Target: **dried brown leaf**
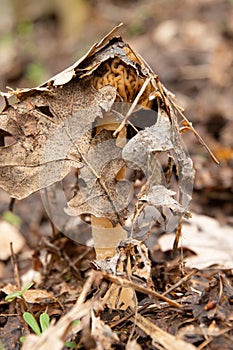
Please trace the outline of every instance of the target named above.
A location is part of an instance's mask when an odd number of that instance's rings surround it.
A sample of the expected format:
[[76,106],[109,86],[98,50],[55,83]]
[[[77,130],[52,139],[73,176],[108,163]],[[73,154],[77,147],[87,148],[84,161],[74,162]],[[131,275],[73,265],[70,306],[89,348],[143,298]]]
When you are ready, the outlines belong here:
[[1,174],[0,186],[13,197],[21,199],[38,190],[48,186],[60,180],[66,176],[72,167],[78,167],[82,166],[82,155],[80,152],[87,148],[88,140],[91,136],[92,122],[98,117],[102,116],[102,108],[109,108],[114,101],[115,97],[115,90],[111,87],[104,87],[98,91],[88,85],[80,83],[76,81],[72,81],[60,89],[56,88],[52,88],[49,93],[43,93],[37,92],[31,96],[7,109],[7,111],[0,115],[0,129],[6,131],[15,139],[15,143],[7,147],[2,147],[0,155],[0,176]]
[[[184,222],[182,229],[182,245],[196,253],[195,256],[186,257],[186,267],[196,267],[200,269],[206,268],[215,265],[221,268],[231,268],[233,263],[233,243],[232,239],[233,231],[232,227],[228,225],[220,225],[216,219],[202,215],[193,214],[188,223]],[[174,240],[174,234],[166,234],[159,238],[159,243],[163,251],[172,249],[172,243]]]
[[[194,180],[194,171],[192,161],[186,153],[178,128],[175,114],[173,113],[172,123],[167,112],[159,107],[157,120],[156,124],[141,131],[127,143],[123,150],[122,154],[124,159],[128,165],[136,169],[142,169],[147,178],[147,182],[143,187],[138,195],[139,202],[146,202],[146,205],[152,206],[156,208],[157,212],[144,206],[143,211],[138,211],[134,225],[136,230],[143,232],[149,229],[152,221],[159,220],[163,222],[164,218],[167,220],[166,225],[170,222],[174,222],[173,216],[189,216],[187,208],[191,200],[192,189]],[[178,179],[178,183],[176,187],[171,183],[171,169],[169,169],[169,162],[171,159],[176,167]],[[165,154],[167,161],[166,167],[168,168],[170,173],[164,171],[164,164],[160,161],[160,157]],[[164,208],[169,208],[169,213],[164,213]],[[168,189],[168,187],[174,186],[174,190]]]
[[57,300],[54,295],[46,290],[38,289],[34,289],[36,290],[31,289],[24,292],[23,296],[26,302],[33,304],[36,303],[40,304],[41,303],[53,303],[57,301]]
[[185,214],[186,212],[184,207],[183,207],[173,198],[176,194],[177,193],[173,191],[168,189],[161,185],[156,185],[158,186],[153,186],[148,194],[149,195],[144,195],[140,197],[140,201],[145,201],[150,205],[157,207],[167,207],[171,209],[174,213],[181,214]]
[[86,155],[86,160],[91,167],[86,166],[80,169],[79,182],[79,189],[74,197],[69,202],[66,211],[69,215],[79,215],[83,213],[88,213],[100,217],[104,216],[113,220],[120,221],[116,218],[123,212],[128,201],[129,186],[128,182],[122,181],[117,181],[116,177],[120,170],[124,167],[125,163],[121,156],[121,148],[117,147],[110,131],[103,130],[93,138],[89,150]]

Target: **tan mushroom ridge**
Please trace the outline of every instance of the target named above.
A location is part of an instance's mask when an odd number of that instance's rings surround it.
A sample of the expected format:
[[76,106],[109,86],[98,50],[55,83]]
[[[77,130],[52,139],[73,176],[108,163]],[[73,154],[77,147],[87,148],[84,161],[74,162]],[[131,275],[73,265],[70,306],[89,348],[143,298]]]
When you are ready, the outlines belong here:
[[[104,86],[110,85],[116,88],[117,92],[116,102],[122,101],[132,103],[142,87],[145,80],[145,78],[140,77],[136,72],[133,67],[126,65],[120,58],[116,57],[103,63],[99,69],[98,69],[93,78],[93,85],[97,90]],[[149,101],[149,96],[152,91],[152,85],[148,84],[143,94],[139,100],[139,105],[142,105],[144,107],[151,108],[152,104],[152,101]]]

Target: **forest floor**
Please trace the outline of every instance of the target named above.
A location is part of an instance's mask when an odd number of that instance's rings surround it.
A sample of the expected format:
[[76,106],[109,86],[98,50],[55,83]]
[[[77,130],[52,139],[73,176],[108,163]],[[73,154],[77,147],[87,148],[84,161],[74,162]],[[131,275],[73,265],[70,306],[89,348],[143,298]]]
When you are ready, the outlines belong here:
[[[32,8],[25,2],[25,8],[17,15],[1,14],[8,25],[1,27],[0,60],[1,91],[6,91],[6,87],[31,87],[37,85],[70,65],[86,52],[89,47],[120,22],[125,22],[121,35],[147,61],[164,85],[173,93],[198,132],[208,145],[219,161],[219,165],[212,160],[207,152],[191,133],[184,134],[184,140],[196,170],[196,175],[191,206],[192,218],[184,223],[182,247],[173,255],[174,233],[159,234],[149,247],[149,259],[151,266],[150,287],[144,287],[136,280],[128,280],[98,270],[94,263],[95,255],[94,248],[77,244],[52,227],[42,204],[39,192],[14,203],[13,214],[9,213],[10,196],[0,189],[0,349],[58,349],[62,348],[91,349],[153,349],[187,349],[226,350],[233,349],[233,203],[233,120],[232,113],[233,79],[233,4],[231,0],[143,1],[78,1],[80,14],[79,20],[58,1],[54,1],[52,6],[45,6],[43,1]],[[38,320],[42,313],[49,315],[52,324],[48,330],[22,344],[20,337],[33,333],[23,318],[23,312],[30,312]],[[106,301],[106,290],[110,289],[119,292],[126,290],[134,299],[134,306],[124,310]],[[66,6],[72,6],[72,0],[68,0]],[[9,242],[13,242],[13,248],[9,250]],[[23,287],[28,286],[28,290],[21,293]],[[5,300],[7,295],[12,295],[12,299]],[[69,324],[76,320],[75,326]]]

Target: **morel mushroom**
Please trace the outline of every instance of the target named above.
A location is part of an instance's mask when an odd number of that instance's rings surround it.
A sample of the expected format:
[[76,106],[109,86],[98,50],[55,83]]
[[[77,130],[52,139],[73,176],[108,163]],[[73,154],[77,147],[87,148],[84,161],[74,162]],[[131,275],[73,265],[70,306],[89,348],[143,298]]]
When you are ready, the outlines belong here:
[[[144,239],[151,229],[174,229],[183,216],[189,217],[188,207],[191,197],[194,174],[192,162],[184,149],[178,125],[178,118],[203,142],[174,101],[174,96],[162,85],[157,76],[139,55],[120,37],[114,35],[119,26],[91,48],[88,53],[73,65],[40,86],[32,89],[20,89],[7,93],[2,93],[5,103],[0,116],[0,133],[2,141],[6,135],[11,135],[15,140],[15,144],[1,148],[0,159],[0,186],[14,198],[21,199],[36,191],[47,189],[43,197],[46,208],[55,225],[66,234],[70,235],[70,227],[67,223],[71,216],[84,216],[91,222],[93,237],[98,259],[112,256],[117,243],[129,237]],[[61,182],[72,169],[77,168],[73,197],[66,200]],[[10,104],[10,96],[15,96],[18,102]],[[78,230],[75,222],[71,225],[73,230]]]

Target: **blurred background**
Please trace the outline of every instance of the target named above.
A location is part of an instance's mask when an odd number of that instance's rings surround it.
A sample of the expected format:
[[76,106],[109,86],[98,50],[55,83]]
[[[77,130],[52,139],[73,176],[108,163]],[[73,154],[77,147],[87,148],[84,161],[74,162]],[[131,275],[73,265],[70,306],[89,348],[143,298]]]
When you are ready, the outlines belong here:
[[[167,88],[175,94],[179,105],[184,106],[186,115],[220,161],[220,166],[214,163],[204,148],[199,144],[191,133],[184,134],[184,138],[193,159],[197,173],[191,211],[215,217],[222,223],[233,224],[233,114],[232,110],[233,94],[233,0],[65,0],[19,0],[0,0],[0,89],[5,92],[8,85],[13,88],[36,86],[73,63],[86,52],[93,43],[99,40],[117,24],[123,21],[124,25],[120,33],[129,44],[144,57]],[[23,217],[26,231],[35,232],[39,235],[43,221],[43,210],[41,202],[36,200],[39,195],[34,195],[16,204],[16,211]],[[0,211],[8,209],[9,196],[1,190]],[[33,213],[28,211],[28,205],[33,202]]]

